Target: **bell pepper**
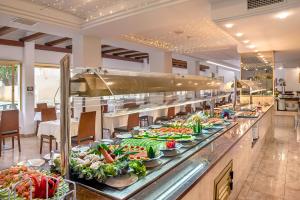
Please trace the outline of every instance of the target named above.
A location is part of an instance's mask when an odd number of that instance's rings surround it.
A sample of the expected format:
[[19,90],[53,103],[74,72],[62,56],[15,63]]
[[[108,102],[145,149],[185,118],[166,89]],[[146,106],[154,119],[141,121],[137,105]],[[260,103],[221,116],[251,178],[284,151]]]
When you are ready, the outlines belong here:
[[166,143],[166,147],[169,148],[175,148],[176,144],[177,143],[173,140],[174,141],[167,141]]
[[35,176],[31,176],[31,180],[33,181],[34,187],[34,196],[33,194],[34,198],[40,198],[40,186],[39,182]]
[[44,176],[41,177],[40,188],[40,198],[46,198],[46,194],[47,180],[46,182],[47,178]]
[[54,179],[49,179],[48,182],[48,198],[49,198],[53,197],[56,191],[56,189],[58,185],[58,181],[57,181]]

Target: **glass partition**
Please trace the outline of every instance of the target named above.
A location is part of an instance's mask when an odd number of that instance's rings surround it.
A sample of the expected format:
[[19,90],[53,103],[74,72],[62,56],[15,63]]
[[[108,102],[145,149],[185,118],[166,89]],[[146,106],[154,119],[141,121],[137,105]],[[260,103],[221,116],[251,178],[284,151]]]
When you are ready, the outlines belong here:
[[257,83],[256,85],[259,85],[259,88],[263,88],[265,90],[259,89],[254,89],[250,90],[249,88],[244,88],[240,91],[242,91],[242,95],[249,95],[252,91],[252,95],[273,95],[273,91],[274,87],[273,84],[274,63],[274,54],[271,50],[270,52],[250,53],[245,53],[241,54],[241,80],[244,80],[253,81]]

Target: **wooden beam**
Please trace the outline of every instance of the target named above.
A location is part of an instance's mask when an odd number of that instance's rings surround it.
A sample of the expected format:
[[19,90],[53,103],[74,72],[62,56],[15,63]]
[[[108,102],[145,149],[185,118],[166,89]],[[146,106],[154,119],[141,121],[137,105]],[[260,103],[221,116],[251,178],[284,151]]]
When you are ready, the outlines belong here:
[[114,52],[127,50],[128,49],[118,48],[113,48],[115,49],[105,50],[101,52],[104,54],[113,53]]
[[133,58],[135,59],[142,59],[149,58],[149,56],[142,56],[138,57]]
[[105,58],[113,59],[118,60],[128,61],[133,62],[143,63],[143,62],[142,60],[138,60],[130,58],[128,58],[120,56],[116,56],[108,54],[102,53],[102,57]]
[[52,51],[59,52],[68,53],[72,53],[72,49],[70,49],[58,47],[49,46],[36,44],[35,47],[35,49],[41,50]]
[[2,36],[17,30],[17,28],[7,27],[9,26],[4,26],[0,28],[0,36]]
[[0,45],[12,46],[23,47],[24,47],[24,42],[12,40],[2,39],[0,39]]
[[187,69],[187,61],[178,60],[176,59],[172,59],[172,66],[178,68]]
[[199,65],[199,69],[200,71],[204,71],[210,68],[208,67],[210,66],[203,65]]
[[129,54],[136,53],[138,53],[138,51],[128,50],[126,51],[117,53],[113,53],[113,55],[117,56]]
[[31,35],[29,35],[19,39],[19,41],[24,42],[28,42],[36,40],[46,36],[47,34],[39,32],[35,33]]
[[64,48],[71,49],[72,49],[72,45],[68,45]]
[[63,38],[61,38],[56,40],[50,41],[44,44],[47,46],[55,46],[66,42],[71,40],[71,38],[65,37]]
[[146,53],[138,53],[136,54],[132,54],[124,56],[130,58],[135,57],[148,56],[148,54]]
[[101,45],[101,48],[105,48],[112,47],[110,45]]

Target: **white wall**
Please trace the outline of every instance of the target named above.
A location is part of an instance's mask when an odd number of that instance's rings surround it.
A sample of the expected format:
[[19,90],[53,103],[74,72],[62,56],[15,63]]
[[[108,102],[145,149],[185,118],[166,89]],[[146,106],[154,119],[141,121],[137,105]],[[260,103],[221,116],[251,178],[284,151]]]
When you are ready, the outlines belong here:
[[[299,84],[300,69],[296,68],[286,68],[279,70],[281,69],[276,68],[275,71],[275,78],[279,79],[282,78],[286,81],[286,91],[300,91],[300,82]],[[279,90],[281,90],[280,87]]]

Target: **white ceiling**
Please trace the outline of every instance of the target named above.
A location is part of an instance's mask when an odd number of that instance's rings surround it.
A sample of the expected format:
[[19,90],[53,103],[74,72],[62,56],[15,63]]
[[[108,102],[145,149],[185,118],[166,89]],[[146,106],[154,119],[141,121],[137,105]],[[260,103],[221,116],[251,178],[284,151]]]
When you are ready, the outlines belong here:
[[66,12],[73,15],[88,21],[118,13],[127,12],[131,10],[142,9],[157,4],[171,0],[21,0],[23,1],[30,2],[44,6],[45,9],[49,8],[53,8],[63,12]]

